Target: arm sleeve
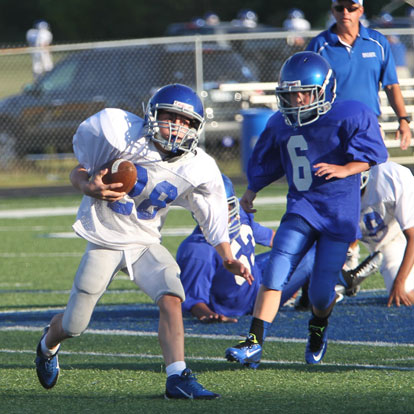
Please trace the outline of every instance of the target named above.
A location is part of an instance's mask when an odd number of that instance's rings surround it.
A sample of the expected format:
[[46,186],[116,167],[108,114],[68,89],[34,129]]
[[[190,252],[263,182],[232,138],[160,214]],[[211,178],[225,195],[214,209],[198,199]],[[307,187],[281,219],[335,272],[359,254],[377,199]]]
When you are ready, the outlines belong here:
[[273,115],[269,120],[264,130],[261,134],[254,148],[248,163],[247,173],[248,183],[248,189],[257,192],[274,181],[282,177],[285,173],[281,162],[280,151],[275,138],[274,133],[276,129],[272,122]]
[[101,111],[82,122],[75,133],[73,140],[73,146],[75,155],[79,163],[91,174],[99,170],[106,162],[115,158],[119,158],[125,150],[132,137],[136,138],[141,136],[141,130],[143,126],[143,120],[136,116],[127,112],[113,108],[109,108]]
[[388,85],[396,84],[399,83],[396,71],[396,67],[394,58],[391,49],[390,45],[386,37],[381,35],[381,42],[383,49],[384,54],[384,58],[382,62],[380,80],[383,88]]
[[327,31],[325,31],[314,37],[310,40],[306,48],[306,51],[312,51],[320,54],[322,48],[327,45],[327,41],[326,37]]
[[199,184],[186,198],[186,202],[184,207],[189,208],[201,229],[204,236],[209,243],[214,246],[224,242],[229,242],[228,225],[228,212],[227,201],[223,181],[217,165],[214,169],[210,168],[209,174],[211,175],[209,181]]
[[363,104],[354,102],[361,106],[358,117],[359,119],[354,118],[349,118],[347,125],[347,147],[346,152],[350,158],[350,161],[366,162],[372,165],[378,164],[386,161],[388,157],[388,152],[381,135],[377,118],[371,110]]
[[398,175],[393,178],[392,183],[394,187],[395,199],[395,217],[403,231],[414,226],[414,178],[411,172],[408,168],[398,168]]
[[311,39],[306,48],[306,51],[309,51],[318,52],[319,46],[317,43],[317,38],[315,37]]

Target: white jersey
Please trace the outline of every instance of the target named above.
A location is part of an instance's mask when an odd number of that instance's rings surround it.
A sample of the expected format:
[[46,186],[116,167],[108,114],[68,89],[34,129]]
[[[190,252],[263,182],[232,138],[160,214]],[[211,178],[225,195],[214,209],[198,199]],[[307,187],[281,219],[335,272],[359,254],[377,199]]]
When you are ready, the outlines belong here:
[[35,29],[34,28],[27,31],[26,38],[29,46],[33,47],[42,48],[37,51],[33,52],[32,59],[33,71],[35,75],[39,75],[46,71],[49,71],[53,69],[53,63],[51,55],[47,47],[52,43],[53,38],[52,34],[49,30],[45,28]]
[[149,137],[145,136],[146,129],[143,120],[134,114],[118,109],[105,109],[89,118],[80,125],[73,139],[74,152],[80,164],[85,167],[90,175],[100,170],[103,164],[115,158],[123,158],[131,160],[137,168],[137,182],[134,188],[122,201],[111,203],[86,196],[83,197],[73,228],[78,235],[93,243],[116,250],[125,250],[161,242],[160,232],[170,206],[179,205],[191,211],[202,229],[207,241],[214,246],[223,242],[229,242],[227,201],[221,174],[214,160],[201,149],[197,147],[196,154],[190,153],[164,161]]
[[361,211],[360,226],[362,234],[362,241],[367,244],[371,252],[379,250],[401,235],[403,230],[414,226],[414,177],[409,169],[391,161],[373,166],[370,171],[370,177],[364,193],[361,199]]
[[52,33],[47,29],[44,28],[40,29],[30,29],[28,30],[26,35],[26,39],[30,47],[42,47],[49,46],[52,42],[53,38]]

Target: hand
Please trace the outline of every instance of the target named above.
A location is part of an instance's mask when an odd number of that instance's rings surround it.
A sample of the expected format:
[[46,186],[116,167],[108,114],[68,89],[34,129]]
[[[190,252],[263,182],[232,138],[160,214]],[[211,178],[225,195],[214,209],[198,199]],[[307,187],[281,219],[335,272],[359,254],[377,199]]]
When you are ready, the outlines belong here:
[[87,182],[83,183],[82,188],[81,187],[83,193],[91,197],[111,202],[120,201],[127,194],[124,192],[112,191],[117,188],[122,187],[122,183],[103,184],[102,178],[108,171],[108,169],[103,169],[96,174]]
[[223,260],[223,264],[225,268],[233,274],[242,276],[247,282],[251,286],[254,279],[249,270],[245,267],[243,263],[238,260],[232,259],[226,259],[228,260]]
[[256,193],[251,190],[247,189],[240,200],[240,204],[244,210],[248,213],[255,213],[257,210],[253,208],[253,202],[256,197]]
[[194,305],[191,309],[191,313],[201,321],[199,322],[206,323],[236,323],[239,321],[235,318],[231,318],[221,314],[214,312],[204,303],[201,302]]
[[325,179],[328,180],[332,178],[344,178],[348,176],[349,175],[348,170],[345,166],[336,165],[332,164],[324,163],[319,163],[312,166],[317,169],[315,173],[315,175],[319,177],[326,176]]
[[212,323],[236,323],[239,321],[235,318],[227,317],[225,315],[214,313],[210,314],[210,315],[199,318],[200,322],[207,324]]
[[389,307],[391,307],[394,301],[397,307],[400,307],[400,305],[410,306],[413,304],[411,301],[410,297],[405,290],[405,282],[401,281],[397,277],[394,282],[392,289],[390,293],[387,305]]
[[403,150],[407,150],[411,143],[411,131],[410,126],[408,122],[402,120],[399,125],[399,128],[396,132],[396,136],[394,137],[398,140],[399,139],[401,140],[400,144],[400,148]]

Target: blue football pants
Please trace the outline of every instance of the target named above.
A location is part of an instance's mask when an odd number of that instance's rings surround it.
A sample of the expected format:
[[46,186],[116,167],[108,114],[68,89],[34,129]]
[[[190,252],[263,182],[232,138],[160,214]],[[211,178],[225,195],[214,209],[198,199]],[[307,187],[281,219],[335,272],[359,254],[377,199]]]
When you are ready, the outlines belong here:
[[[338,282],[340,273],[346,258],[349,243],[336,240],[315,229],[304,219],[300,216],[295,214],[286,214],[283,218],[274,238],[272,250],[267,265],[264,270],[262,284],[269,289],[285,291],[285,298],[282,297],[282,302],[288,300],[287,293],[293,294],[292,290],[295,286],[295,279],[298,283],[303,280],[303,273],[309,274],[309,300],[315,308],[322,311],[328,308],[336,297],[335,286]],[[305,262],[300,266],[302,260]]]

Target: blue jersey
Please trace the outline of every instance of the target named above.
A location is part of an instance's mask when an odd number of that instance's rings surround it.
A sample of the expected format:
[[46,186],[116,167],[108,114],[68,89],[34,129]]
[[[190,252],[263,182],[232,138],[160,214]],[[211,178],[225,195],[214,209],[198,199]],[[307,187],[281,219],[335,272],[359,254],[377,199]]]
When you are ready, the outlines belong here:
[[241,225],[240,234],[230,243],[235,258],[243,262],[245,266],[249,267],[254,279],[253,284],[249,285],[241,276],[234,275],[224,268],[221,258],[213,247],[207,243],[198,226],[194,230],[192,234],[185,239],[178,248],[176,260],[181,269],[181,279],[187,299],[183,302],[183,310],[188,311],[197,303],[206,303],[214,312],[228,316],[240,316],[252,312],[257,293],[262,277],[261,270],[255,260],[255,243],[270,247],[273,234],[272,230],[255,222],[252,214],[247,214],[241,209],[240,213]]
[[378,94],[380,84],[384,86],[398,83],[395,65],[389,42],[382,34],[375,30],[367,28],[359,24],[359,34],[351,48],[347,48],[339,39],[338,35],[333,32],[334,25],[311,40],[306,50],[317,52],[327,59],[335,73],[337,81],[337,100],[357,100],[364,103],[372,109],[376,115],[380,116],[380,108]]
[[358,225],[360,206],[360,174],[352,175],[342,179],[329,179],[315,176],[314,165],[321,162],[339,165],[344,165],[352,161],[366,162],[372,165],[386,161],[388,155],[379,128],[378,122],[373,112],[362,103],[355,101],[334,102],[331,110],[314,122],[304,126],[296,128],[287,125],[281,113],[277,112],[271,117],[255,146],[248,165],[248,188],[256,192],[285,175],[289,186],[286,212],[300,215],[317,230],[339,241],[351,242],[360,237]]

